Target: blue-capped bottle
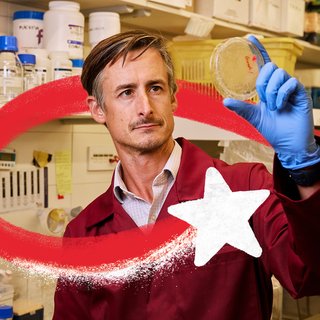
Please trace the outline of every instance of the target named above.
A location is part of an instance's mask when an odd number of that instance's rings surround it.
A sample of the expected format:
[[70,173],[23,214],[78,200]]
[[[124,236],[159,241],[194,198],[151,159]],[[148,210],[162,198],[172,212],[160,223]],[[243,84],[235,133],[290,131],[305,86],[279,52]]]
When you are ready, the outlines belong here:
[[81,76],[83,66],[84,62],[84,60],[82,59],[71,59],[72,63],[72,74],[73,76],[77,75]]
[[35,68],[36,62],[36,57],[34,54],[24,53],[22,54],[18,54],[18,57],[22,65],[23,69],[23,90],[26,91],[35,87],[38,85],[38,81],[36,72]]
[[12,306],[4,305],[0,305],[0,320],[11,320],[13,317],[13,308]]
[[23,71],[22,66],[16,54],[18,50],[17,41],[16,36],[0,36],[0,107],[17,96],[23,92]]

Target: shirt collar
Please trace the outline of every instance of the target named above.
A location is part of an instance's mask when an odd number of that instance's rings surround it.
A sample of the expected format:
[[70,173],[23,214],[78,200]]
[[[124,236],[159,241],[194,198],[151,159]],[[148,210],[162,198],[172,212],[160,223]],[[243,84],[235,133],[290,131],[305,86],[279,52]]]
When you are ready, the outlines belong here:
[[[183,138],[177,138],[177,143],[182,147],[181,159],[181,163],[176,166],[179,168],[175,181],[175,193],[171,193],[176,195],[177,199],[173,202],[169,199],[169,203],[175,204],[176,203],[203,198],[203,188],[199,185],[204,185],[205,175],[207,168],[211,166],[215,167],[219,164],[218,168],[220,172],[226,165],[222,162],[217,163],[207,154]],[[92,202],[85,210],[87,214],[81,215],[80,213],[79,218],[87,229],[91,228],[101,223],[122,208],[120,203],[116,199],[113,188],[115,175],[115,170],[114,173],[111,184],[107,191]],[[231,174],[235,171],[231,170]],[[197,168],[197,171],[192,169]],[[227,170],[230,175],[230,170]]]
[[[170,173],[175,181],[176,177],[180,164],[182,149],[180,145],[175,141],[174,142],[174,147],[169,158],[166,163],[162,170],[159,174],[155,179],[165,171],[171,172]],[[131,194],[130,191],[128,191],[126,186],[122,178],[121,161],[119,161],[116,166],[114,176],[114,186],[113,191],[115,196],[120,203],[123,203],[123,192],[125,192]]]

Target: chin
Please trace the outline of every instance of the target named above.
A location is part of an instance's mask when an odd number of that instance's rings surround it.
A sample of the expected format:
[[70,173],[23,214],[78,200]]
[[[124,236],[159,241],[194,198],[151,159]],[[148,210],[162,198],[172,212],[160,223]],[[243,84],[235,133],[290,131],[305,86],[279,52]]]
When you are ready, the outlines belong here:
[[167,136],[157,137],[146,137],[145,139],[141,139],[139,143],[136,144],[136,149],[143,153],[147,153],[155,151],[162,148],[165,145],[171,141],[171,134]]

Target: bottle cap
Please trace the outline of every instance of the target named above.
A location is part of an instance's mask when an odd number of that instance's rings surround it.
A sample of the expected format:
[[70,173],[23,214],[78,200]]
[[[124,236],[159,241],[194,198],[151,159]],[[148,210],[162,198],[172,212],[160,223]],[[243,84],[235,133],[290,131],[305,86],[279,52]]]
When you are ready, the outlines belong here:
[[0,305],[0,318],[12,318],[13,316],[13,308],[12,306],[4,305]]
[[43,20],[44,14],[44,12],[36,11],[15,11],[13,15],[13,20],[20,19],[30,19]]
[[112,17],[116,18],[120,18],[120,14],[116,12],[104,11],[100,11],[102,12],[93,12],[89,14],[89,19],[92,18],[98,17],[101,18]]
[[22,64],[35,64],[36,62],[36,56],[33,54],[27,54],[23,53],[25,54],[18,54],[18,57]]
[[72,67],[77,68],[82,68],[83,66],[84,60],[82,59],[71,59],[72,63]]
[[17,52],[18,50],[17,42],[17,38],[14,36],[9,36],[3,35],[5,36],[0,36],[0,50],[3,51],[10,51]]
[[234,38],[230,38],[216,46],[211,56],[210,63],[210,69],[213,82],[219,93],[224,97],[229,97],[241,100],[248,100],[252,98],[256,95],[256,80],[259,73],[259,69],[263,66],[264,62],[263,58],[258,48],[245,38],[236,37]]
[[78,10],[80,9],[80,5],[78,2],[70,1],[50,1],[49,4],[49,9],[64,9],[69,10],[67,9],[74,10]]

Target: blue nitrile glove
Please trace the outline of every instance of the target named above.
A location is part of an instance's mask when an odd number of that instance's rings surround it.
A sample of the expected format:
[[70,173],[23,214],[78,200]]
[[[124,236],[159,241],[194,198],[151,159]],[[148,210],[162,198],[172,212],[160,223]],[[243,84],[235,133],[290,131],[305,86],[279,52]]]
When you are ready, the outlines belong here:
[[320,146],[316,144],[313,132],[314,127],[313,123],[312,104],[311,98],[307,93],[303,86],[294,78],[271,62],[267,52],[260,42],[254,36],[249,36],[249,40],[258,48],[264,58],[265,64],[260,71],[256,83],[256,88],[260,101],[255,105],[229,98],[224,99],[223,103],[229,109],[234,111],[249,122],[261,133],[274,149],[284,168],[289,169],[300,169],[314,164],[320,162]]

